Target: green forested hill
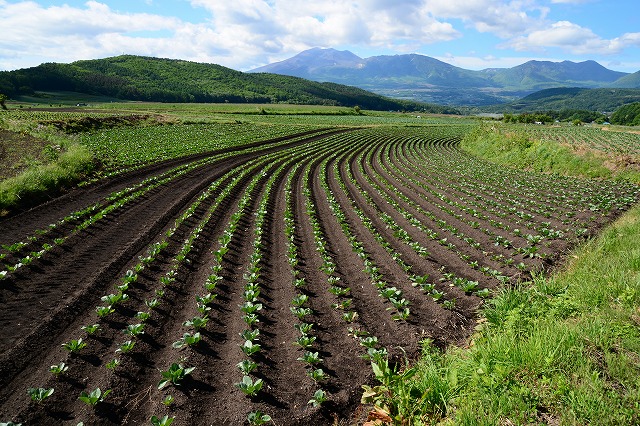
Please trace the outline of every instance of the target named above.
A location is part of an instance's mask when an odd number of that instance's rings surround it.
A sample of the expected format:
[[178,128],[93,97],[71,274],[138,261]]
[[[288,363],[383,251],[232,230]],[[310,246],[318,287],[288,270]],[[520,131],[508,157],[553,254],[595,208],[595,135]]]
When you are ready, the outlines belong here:
[[503,105],[488,107],[487,110],[514,112],[540,111],[551,110],[567,110],[565,109],[607,112],[614,111],[623,105],[640,101],[640,89],[610,89],[564,88],[557,88],[541,90],[511,103]]
[[318,83],[295,77],[261,73],[253,74],[240,72],[219,65],[167,59],[124,55],[103,59],[79,61],[69,64],[47,63],[35,67],[13,71],[0,72],[0,92],[12,96],[32,93],[36,91],[71,91],[96,95],[103,95],[125,100],[172,102],[238,102],[315,104],[326,105],[359,106],[363,108],[383,110],[392,109],[424,110],[439,113],[456,112],[448,108],[386,98],[361,89],[332,83]]

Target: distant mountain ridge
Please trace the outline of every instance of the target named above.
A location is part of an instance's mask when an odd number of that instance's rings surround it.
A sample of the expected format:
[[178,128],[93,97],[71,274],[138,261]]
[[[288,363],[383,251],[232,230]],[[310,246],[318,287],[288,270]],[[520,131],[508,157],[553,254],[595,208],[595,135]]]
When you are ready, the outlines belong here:
[[572,62],[530,61],[511,68],[491,68],[478,71],[460,68],[431,57],[417,54],[372,56],[368,58],[361,58],[350,52],[333,49],[314,48],[302,52],[289,59],[264,66],[248,71],[254,73],[274,73],[301,77],[316,81],[327,81],[355,86],[384,95],[435,103],[461,105],[485,105],[502,103],[522,97],[539,90],[557,87],[582,87],[586,88],[621,87],[633,88],[640,87],[640,71],[635,78],[626,73],[610,70],[594,61]]

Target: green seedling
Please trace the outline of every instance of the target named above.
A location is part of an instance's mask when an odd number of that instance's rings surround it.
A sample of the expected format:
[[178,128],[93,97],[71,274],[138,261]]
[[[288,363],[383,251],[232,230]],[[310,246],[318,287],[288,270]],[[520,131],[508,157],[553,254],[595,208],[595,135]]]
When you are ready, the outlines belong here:
[[183,336],[177,341],[172,344],[173,348],[180,349],[187,346],[193,346],[200,342],[201,336],[199,332],[194,333],[193,335],[187,332],[183,334]]
[[31,400],[36,401],[34,402],[40,403],[53,394],[54,390],[53,388],[46,389],[44,388],[30,388],[26,391],[31,398]]
[[195,367],[184,368],[181,364],[176,363],[172,363],[168,370],[161,372],[163,378],[158,385],[158,389],[162,389],[170,383],[175,386],[179,385],[181,381],[195,369]]
[[313,407],[317,407],[327,400],[326,392],[322,389],[318,389],[314,394],[311,400],[307,403],[313,405]]
[[88,345],[85,341],[84,343],[82,338],[78,338],[80,339],[75,339],[70,341],[63,344],[62,345],[66,350],[73,354],[77,353],[78,352],[82,349]]
[[82,391],[80,395],[79,399],[87,404],[87,405],[95,407],[99,402],[103,402],[106,397],[111,391],[111,389],[102,392],[100,388],[97,388],[89,393]]
[[244,375],[241,383],[236,383],[235,386],[239,388],[245,395],[250,396],[256,396],[258,392],[262,389],[263,383],[262,379],[257,379],[253,381],[250,376]]
[[64,362],[60,362],[59,364],[51,366],[49,371],[55,376],[57,377],[66,372],[69,368]]
[[259,426],[269,422],[272,420],[270,416],[261,412],[262,411],[258,411],[254,412],[250,412],[247,416],[247,422],[248,420],[250,426]]

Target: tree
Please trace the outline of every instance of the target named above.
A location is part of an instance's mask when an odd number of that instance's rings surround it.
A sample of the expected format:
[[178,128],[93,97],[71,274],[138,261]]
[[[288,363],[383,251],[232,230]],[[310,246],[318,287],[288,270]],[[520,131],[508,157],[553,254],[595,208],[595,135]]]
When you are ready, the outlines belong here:
[[0,106],[3,110],[7,110],[5,103],[8,100],[8,96],[4,94],[0,93]]

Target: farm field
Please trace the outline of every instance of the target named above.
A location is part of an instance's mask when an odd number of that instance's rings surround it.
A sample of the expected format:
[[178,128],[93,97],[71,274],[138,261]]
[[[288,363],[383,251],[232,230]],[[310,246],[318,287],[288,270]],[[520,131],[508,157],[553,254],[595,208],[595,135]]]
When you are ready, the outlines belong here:
[[[258,425],[262,414],[270,416],[277,425],[324,424],[348,420],[357,412],[364,384],[372,382],[370,359],[415,359],[425,338],[439,347],[463,343],[473,331],[478,307],[498,288],[530,279],[534,273],[554,268],[566,253],[638,201],[640,187],[631,183],[561,177],[513,170],[471,157],[457,145],[471,127],[465,122],[407,124],[404,118],[393,124],[365,116],[361,126],[332,124],[325,116],[268,132],[258,125],[235,132],[242,143],[218,143],[220,124],[207,123],[139,128],[115,128],[82,136],[84,144],[123,169],[26,212],[1,220],[0,343],[0,420],[37,424],[148,424],[151,417],[175,417],[175,424],[246,424],[249,418]],[[98,388],[110,393],[94,406],[77,398]],[[38,403],[28,396],[28,388],[55,391]],[[167,148],[185,145],[187,150],[161,149],[163,137]],[[204,153],[197,142],[202,137],[209,144]],[[280,125],[294,118],[280,117]]]

